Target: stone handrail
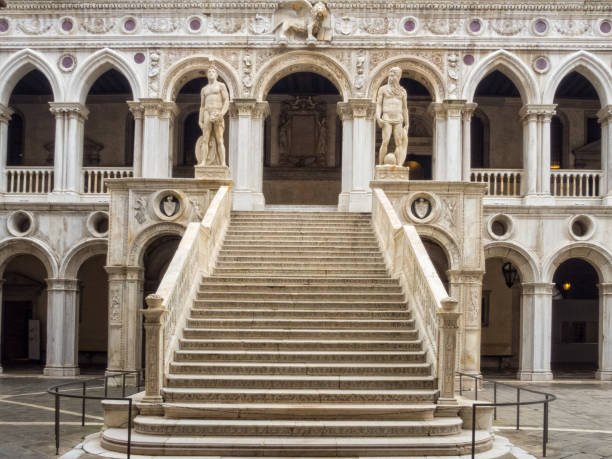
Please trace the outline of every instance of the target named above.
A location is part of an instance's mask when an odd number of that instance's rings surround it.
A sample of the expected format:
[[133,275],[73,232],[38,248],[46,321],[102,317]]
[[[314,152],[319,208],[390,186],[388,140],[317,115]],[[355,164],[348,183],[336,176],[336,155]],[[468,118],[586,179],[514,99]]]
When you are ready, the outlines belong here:
[[454,380],[457,346],[456,342],[457,322],[460,314],[457,307],[459,302],[449,297],[414,226],[410,225],[403,225],[391,203],[382,189],[376,188],[373,191],[373,206],[372,215],[375,231],[385,258],[393,276],[398,278],[414,314],[414,319],[421,334],[428,361],[432,364],[433,373],[438,379],[438,387],[440,391],[439,403],[454,403]]
[[133,167],[82,167],[82,192],[85,194],[107,194],[108,190],[105,183],[105,179],[124,178],[133,177]]
[[6,192],[10,193],[27,194],[39,194],[48,193],[53,190],[54,182],[54,167],[48,167],[8,166],[5,172],[6,176]]
[[492,196],[521,196],[521,182],[523,171],[522,169],[471,169],[470,182],[486,183],[488,186],[487,191],[487,195]]
[[202,221],[189,223],[175,254],[155,294],[150,295],[146,298],[148,309],[143,310],[147,332],[146,345],[145,398],[148,402],[161,402],[161,391],[164,373],[168,371],[171,360],[176,349],[188,316],[188,312],[195,298],[202,276],[210,274],[214,266],[230,220],[231,198],[229,187],[225,186],[219,189],[212,200]]
[[551,171],[551,178],[550,188],[552,196],[569,197],[599,197],[601,194],[601,186],[603,178],[603,174],[601,170],[570,170],[559,169]]

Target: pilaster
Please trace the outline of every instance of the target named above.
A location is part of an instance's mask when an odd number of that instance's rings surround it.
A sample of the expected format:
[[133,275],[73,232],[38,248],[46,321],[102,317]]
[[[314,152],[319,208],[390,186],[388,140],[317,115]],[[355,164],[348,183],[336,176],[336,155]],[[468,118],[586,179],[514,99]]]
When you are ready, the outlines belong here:
[[438,405],[456,405],[457,401],[455,397],[455,385],[457,341],[458,322],[461,314],[458,310],[458,306],[457,301],[451,298],[448,298],[442,302],[442,311],[438,312],[438,328],[439,332],[438,347],[438,386],[440,393],[438,401]]
[[337,105],[337,113],[342,124],[342,150],[341,193],[338,202],[338,209],[341,211],[348,211],[350,199],[350,193],[352,189],[353,165],[352,159],[353,151],[353,140],[352,136],[353,124],[353,113],[350,104],[340,101]]
[[599,293],[599,324],[598,355],[598,369],[596,373],[596,379],[603,380],[612,381],[612,283],[601,283],[598,285]]
[[172,133],[175,118],[178,114],[179,110],[174,102],[166,102],[161,99],[153,98],[144,98],[139,100],[144,114],[143,125],[142,158],[142,177],[149,178],[170,178],[172,175],[172,160],[173,156]]
[[428,111],[434,120],[433,150],[432,153],[432,176],[433,180],[445,180],[446,172],[446,137],[446,122],[445,107],[443,103],[433,102],[428,106]]
[[140,102],[132,101],[127,102],[130,111],[134,118],[134,129],[133,166],[133,173],[134,177],[142,177],[143,157],[143,142],[144,120],[144,107]]
[[142,401],[149,403],[163,403],[162,395],[163,377],[164,376],[163,327],[164,321],[167,311],[162,304],[163,298],[157,295],[153,294],[146,297],[147,309],[141,309],[144,318],[145,336],[146,342],[145,365],[145,394]]
[[446,145],[445,143],[446,155],[445,168],[446,174],[443,180],[452,181],[462,181],[462,169],[463,165],[462,156],[462,147],[463,143],[461,138],[463,130],[462,127],[462,114],[466,100],[444,100],[444,109],[446,116]]
[[14,111],[8,107],[0,103],[0,193],[5,192],[7,188],[6,177],[7,154],[8,142],[8,124]]

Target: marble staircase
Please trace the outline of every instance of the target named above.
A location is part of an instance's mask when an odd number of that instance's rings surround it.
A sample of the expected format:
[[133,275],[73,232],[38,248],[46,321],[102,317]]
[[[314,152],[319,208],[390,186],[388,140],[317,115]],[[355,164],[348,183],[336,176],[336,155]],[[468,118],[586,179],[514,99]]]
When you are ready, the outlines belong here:
[[[203,278],[164,382],[162,411],[140,406],[140,414],[135,417],[132,452],[150,455],[316,457],[452,455],[468,453],[470,437],[456,412],[437,413],[437,383],[400,283],[389,275],[371,224],[370,214],[273,212],[234,212],[212,276]],[[107,429],[102,436],[102,447],[115,451],[125,451],[125,429]],[[477,431],[478,451],[489,450],[493,438],[485,431]]]

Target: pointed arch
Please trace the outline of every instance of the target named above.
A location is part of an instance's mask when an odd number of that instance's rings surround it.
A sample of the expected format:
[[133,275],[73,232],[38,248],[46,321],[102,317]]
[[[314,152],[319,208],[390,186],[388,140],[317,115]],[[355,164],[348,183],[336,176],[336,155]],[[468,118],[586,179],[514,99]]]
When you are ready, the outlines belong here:
[[335,85],[344,101],[348,101],[352,94],[352,88],[348,73],[341,64],[332,58],[322,54],[304,51],[295,51],[280,55],[269,61],[257,74],[255,78],[254,95],[258,101],[264,101],[273,85],[284,77],[291,74],[301,72],[311,72],[322,76],[328,79]]
[[608,283],[612,282],[612,255],[605,247],[589,242],[576,242],[563,247],[547,259],[543,265],[542,282],[553,283],[553,277],[558,267],[565,261],[572,258],[577,258],[588,262],[597,272],[600,283]]
[[54,101],[59,101],[63,100],[63,87],[60,82],[60,78],[57,72],[52,65],[50,65],[43,55],[30,49],[24,49],[11,56],[5,63],[0,70],[0,104],[4,105],[8,105],[10,97],[16,85],[25,75],[33,70],[38,70],[46,77],[52,89]]
[[4,276],[4,270],[12,258],[22,255],[31,255],[38,259],[46,269],[48,278],[57,278],[59,270],[56,256],[52,249],[45,243],[41,241],[28,238],[11,238],[0,242],[0,276]]
[[111,69],[114,69],[121,73],[127,80],[132,90],[132,98],[136,100],[144,97],[144,93],[141,81],[127,61],[118,53],[110,49],[105,48],[89,56],[72,76],[70,84],[70,91],[66,94],[72,99],[69,101],[85,104],[86,99],[90,89],[99,76]]
[[59,271],[59,276],[62,278],[75,279],[81,266],[88,259],[93,256],[107,254],[108,248],[108,244],[106,239],[95,238],[86,240],[72,247],[70,251],[65,255],[61,261]]
[[208,56],[197,55],[185,58],[173,64],[168,71],[162,85],[161,97],[164,101],[171,102],[175,101],[177,94],[185,83],[195,78],[205,76],[208,69],[212,64],[216,69],[219,76],[227,86],[229,94],[232,99],[240,97],[239,86],[239,77],[236,73],[233,67],[217,57],[212,58]]
[[442,75],[438,69],[429,62],[423,59],[415,57],[398,57],[384,61],[372,71],[372,77],[366,96],[374,100],[379,87],[384,83],[388,76],[389,70],[393,67],[401,67],[403,75],[413,79],[424,85],[430,93],[434,102],[441,102],[447,97]]
[[552,73],[545,82],[544,87],[543,104],[552,104],[558,87],[565,76],[574,71],[578,72],[586,78],[594,87],[599,97],[602,106],[612,104],[612,75],[604,62],[601,61],[597,56],[585,51],[579,51],[567,57],[559,66],[556,72]]
[[479,62],[467,76],[466,82],[464,86],[461,99],[465,99],[469,103],[473,102],[476,90],[480,82],[489,74],[497,70],[501,72],[511,80],[517,88],[521,96],[523,104],[535,104],[539,103],[538,90],[538,85],[533,73],[523,61],[513,54],[501,49],[487,56]]
[[516,267],[520,274],[521,282],[526,283],[531,283],[536,282],[540,278],[540,274],[535,255],[526,249],[516,244],[506,241],[501,242],[494,242],[484,245],[484,251],[485,259],[498,258],[510,261]]

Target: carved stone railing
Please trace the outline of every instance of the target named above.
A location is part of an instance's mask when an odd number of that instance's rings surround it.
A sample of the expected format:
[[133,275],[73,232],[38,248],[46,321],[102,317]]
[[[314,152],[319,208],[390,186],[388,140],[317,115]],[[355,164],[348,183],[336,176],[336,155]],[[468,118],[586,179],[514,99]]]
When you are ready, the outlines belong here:
[[559,169],[551,171],[551,178],[550,188],[552,196],[567,197],[597,197],[601,196],[601,185],[603,178],[603,173],[599,170],[564,170]]
[[9,166],[6,170],[6,192],[20,194],[39,194],[48,193],[53,190],[54,182],[54,171],[53,167],[45,167]]
[[521,196],[521,184],[523,169],[506,169],[502,170],[488,169],[471,169],[470,182],[484,183],[488,184],[487,193],[490,196]]
[[188,225],[175,254],[155,294],[146,297],[148,308],[143,311],[147,328],[146,345],[145,395],[148,402],[162,402],[161,394],[163,374],[167,373],[171,360],[176,349],[190,309],[203,276],[210,274],[214,266],[230,220],[231,198],[229,187],[225,186],[218,190],[201,222],[195,222]]
[[440,394],[439,403],[451,404],[456,403],[454,389],[455,370],[457,346],[457,324],[459,316],[457,300],[449,297],[414,226],[402,224],[394,208],[382,189],[374,188],[372,216],[376,233],[387,264],[391,269],[392,275],[398,278],[407,297],[408,302],[414,313],[414,317],[421,334],[428,361],[432,364],[433,374],[437,377]]
[[82,170],[82,192],[85,194],[104,194],[109,193],[105,183],[105,179],[126,178],[133,177],[133,168],[129,167],[84,167]]

